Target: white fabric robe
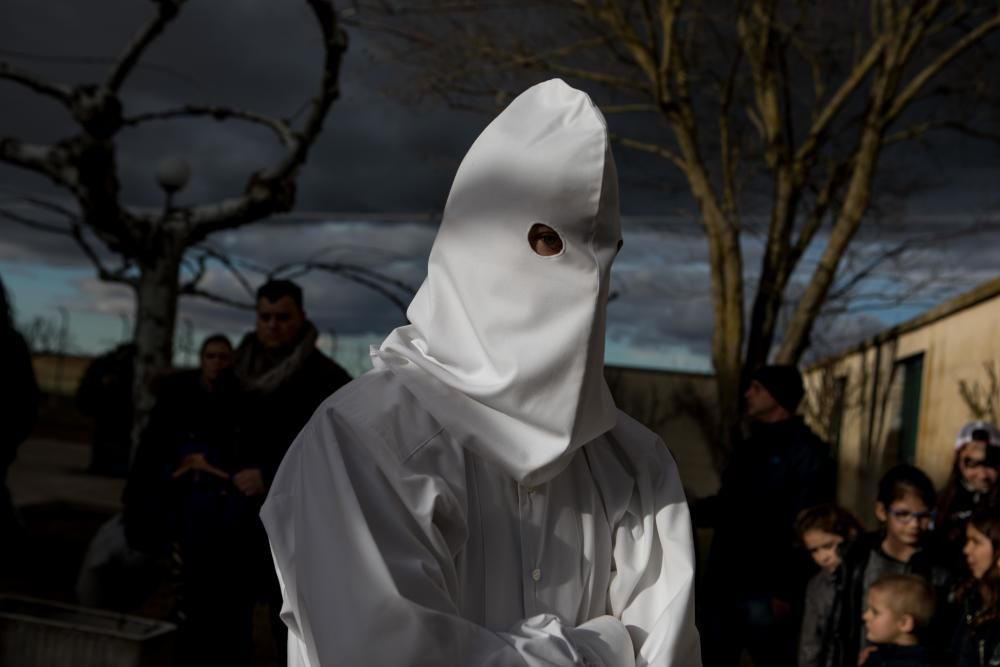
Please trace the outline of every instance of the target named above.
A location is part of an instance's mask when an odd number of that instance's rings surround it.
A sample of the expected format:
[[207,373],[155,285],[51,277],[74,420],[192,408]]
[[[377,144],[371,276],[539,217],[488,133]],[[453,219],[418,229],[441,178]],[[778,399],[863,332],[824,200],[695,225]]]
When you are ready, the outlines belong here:
[[569,454],[567,465],[549,481],[533,488],[521,487],[501,468],[463,447],[429,414],[389,368],[381,368],[363,376],[325,402],[293,444],[276,477],[262,512],[284,598],[282,617],[289,628],[290,667],[521,666],[700,666],[699,638],[694,625],[692,539],[688,511],[674,461],[661,440],[621,412],[614,429]]

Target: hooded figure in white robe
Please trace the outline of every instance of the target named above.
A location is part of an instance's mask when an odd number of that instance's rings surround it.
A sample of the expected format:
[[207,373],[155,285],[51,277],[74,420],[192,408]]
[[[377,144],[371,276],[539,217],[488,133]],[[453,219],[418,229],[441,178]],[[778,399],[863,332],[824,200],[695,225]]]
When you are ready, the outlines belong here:
[[[282,616],[289,629],[289,663],[292,667],[515,666],[700,666],[699,639],[694,624],[692,538],[688,511],[675,463],[656,435],[616,409],[602,374],[610,265],[621,244],[616,175],[604,119],[587,95],[553,79],[525,91],[476,140],[458,170],[430,256],[428,275],[407,312],[411,323],[392,332],[373,356],[374,369],[336,393],[319,408],[284,458],[262,511],[284,597]],[[544,224],[552,252],[538,253],[528,235]]]

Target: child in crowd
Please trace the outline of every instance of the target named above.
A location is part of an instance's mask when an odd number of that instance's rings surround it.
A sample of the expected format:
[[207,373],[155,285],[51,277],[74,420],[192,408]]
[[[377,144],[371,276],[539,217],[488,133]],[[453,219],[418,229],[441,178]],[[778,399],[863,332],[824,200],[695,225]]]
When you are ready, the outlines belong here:
[[836,608],[841,579],[842,545],[855,539],[861,532],[860,523],[851,513],[840,507],[832,504],[825,504],[803,510],[797,517],[795,527],[798,539],[821,570],[809,581],[806,589],[798,655],[798,667],[833,667],[838,664],[838,658],[835,654],[833,641],[834,625],[837,619]]
[[966,521],[979,508],[991,504],[996,488],[1000,463],[1000,430],[991,423],[983,421],[972,421],[963,426],[956,437],[953,467],[947,483],[941,492],[935,523],[935,531],[941,544],[948,565],[966,575],[965,560],[962,551],[966,541]]
[[1000,561],[1000,508],[992,507],[978,512],[972,516],[966,527],[967,540],[964,551],[971,578],[956,590],[956,596],[963,611],[953,645],[953,663],[958,667],[983,667],[1000,665]]
[[924,549],[925,538],[931,526],[935,501],[934,487],[927,475],[913,465],[902,464],[891,469],[880,479],[874,512],[881,525],[880,530],[861,536],[847,550],[844,556],[843,584],[834,649],[842,667],[857,667],[862,650],[869,644],[861,630],[861,621],[869,587],[883,576],[894,574],[915,574],[923,577],[937,590],[946,589],[950,580],[947,571],[933,564],[929,550]]
[[925,579],[915,575],[896,574],[881,577],[869,586],[866,607],[863,616],[867,640],[871,643],[862,653],[860,664],[864,667],[929,667],[931,663],[928,651],[920,642],[920,635],[926,631],[934,614],[935,600],[934,591]]

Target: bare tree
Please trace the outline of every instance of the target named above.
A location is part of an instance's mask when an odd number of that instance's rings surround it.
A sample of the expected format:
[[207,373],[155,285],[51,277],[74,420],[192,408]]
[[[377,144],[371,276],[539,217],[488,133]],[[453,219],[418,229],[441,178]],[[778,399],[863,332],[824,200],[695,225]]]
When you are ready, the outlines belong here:
[[[199,276],[196,270],[191,283],[181,284],[181,270],[186,251],[216,232],[245,225],[293,208],[296,178],[322,128],[326,115],[338,95],[339,68],[346,41],[331,0],[305,0],[322,36],[322,75],[303,121],[297,123],[241,109],[193,104],[129,116],[121,89],[150,46],[176,18],[188,0],[154,0],[155,13],[125,47],[102,81],[75,86],[49,81],[7,62],[0,61],[0,78],[23,86],[64,106],[78,127],[77,133],[52,145],[38,145],[13,137],[0,137],[0,161],[47,177],[74,199],[80,213],[55,202],[36,200],[35,205],[61,217],[81,248],[96,265],[100,278],[125,284],[135,291],[136,307],[134,338],[137,344],[134,437],[142,427],[152,403],[148,380],[170,364],[179,294],[194,292]],[[269,129],[285,150],[273,164],[252,174],[242,194],[210,204],[175,207],[170,201],[164,211],[152,212],[128,206],[121,201],[116,145],[120,131],[145,124],[184,118],[203,118],[218,121],[240,121]],[[95,240],[121,258],[121,266],[108,266],[94,244]],[[7,211],[6,217],[21,218],[19,213]]]
[[[972,132],[977,96],[992,94],[996,65],[970,66],[969,59],[981,55],[1000,26],[1000,7],[985,0],[881,0],[830,2],[759,0],[498,0],[487,3],[458,0],[357,0],[346,19],[395,39],[389,53],[419,67],[419,92],[434,91],[454,106],[474,108],[503,103],[529,80],[556,75],[587,86],[609,118],[618,145],[664,159],[686,182],[708,245],[715,324],[711,354],[717,380],[724,443],[738,433],[740,388],[751,369],[769,361],[796,363],[808,346],[814,323],[834,285],[842,260],[871,206],[879,167],[889,147],[917,140],[940,128]],[[759,235],[765,247],[754,287],[748,287],[742,244],[747,233]],[[754,194],[764,196],[767,221],[762,230],[753,225]],[[806,272],[801,288],[790,293],[791,279]],[[790,311],[785,323],[779,317],[784,308]]]
[[989,421],[994,424],[1000,423],[1000,367],[994,359],[982,363],[985,376],[985,380],[959,380],[959,391],[962,398],[969,410],[970,415],[974,418]]

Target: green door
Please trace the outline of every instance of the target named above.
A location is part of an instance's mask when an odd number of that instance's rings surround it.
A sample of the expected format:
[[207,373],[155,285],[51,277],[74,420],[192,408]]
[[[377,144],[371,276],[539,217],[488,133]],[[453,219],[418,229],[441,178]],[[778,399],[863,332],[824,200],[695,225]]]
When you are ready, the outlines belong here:
[[907,358],[899,362],[903,371],[903,392],[901,410],[901,428],[899,444],[899,462],[914,464],[916,459],[922,385],[923,363],[923,354],[918,354]]

